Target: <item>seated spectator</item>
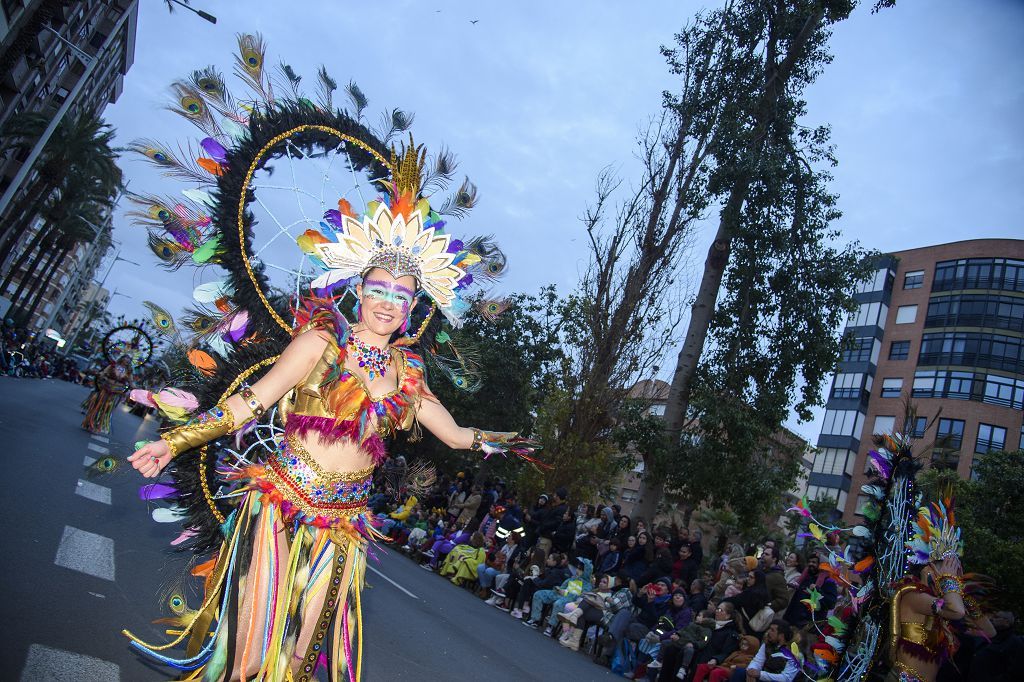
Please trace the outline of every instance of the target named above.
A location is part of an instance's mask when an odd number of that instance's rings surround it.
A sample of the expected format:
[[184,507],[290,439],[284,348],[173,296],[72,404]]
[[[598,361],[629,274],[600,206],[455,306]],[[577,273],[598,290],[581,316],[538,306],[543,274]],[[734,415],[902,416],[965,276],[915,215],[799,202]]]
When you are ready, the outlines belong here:
[[464,581],[477,579],[477,566],[483,563],[486,557],[486,553],[483,547],[484,541],[482,534],[475,531],[467,544],[458,544],[450,550],[441,567],[439,574],[448,577],[454,584],[459,585]]
[[804,568],[803,563],[799,555],[795,552],[789,552],[786,556],[784,566],[784,576],[789,587],[794,590],[798,587],[802,573]]
[[704,615],[689,627],[680,632],[680,639],[666,646],[662,654],[662,666],[657,682],[673,682],[677,679],[685,679],[690,666],[705,663],[714,666],[723,661],[731,654],[738,649],[740,634],[735,608],[731,603],[720,603],[712,615]]
[[574,650],[578,650],[586,630],[591,626],[601,622],[605,609],[609,604],[615,585],[615,578],[608,575],[600,575],[597,582],[597,587],[592,591],[583,593],[575,609],[571,611],[564,611],[557,614],[557,618],[563,623],[563,635],[558,639],[561,645]]
[[680,579],[685,585],[689,586],[699,577],[700,571],[700,564],[693,558],[692,549],[688,542],[680,545],[677,551],[677,559],[672,563],[671,574],[674,579]]
[[[609,655],[621,646],[623,640],[638,641],[657,625],[658,619],[666,612],[671,595],[672,584],[668,577],[664,577],[652,583],[645,585],[634,593],[632,603],[634,608],[620,610],[608,624],[608,631],[604,642],[606,646],[605,654]],[[630,584],[633,586],[634,582],[630,577]]]
[[455,522],[457,527],[464,529],[468,527],[473,520],[482,501],[482,489],[480,485],[475,484],[471,486],[470,492],[463,502],[458,503],[454,505],[458,510],[458,515]]
[[740,638],[739,649],[730,654],[719,664],[713,666],[708,663],[700,663],[696,668],[693,682],[724,682],[728,680],[733,670],[739,667],[746,667],[752,660],[760,645],[759,641],[755,636],[747,635]]
[[599,559],[597,572],[612,575],[617,574],[622,562],[622,555],[620,551],[620,544],[618,539],[614,537],[608,543],[608,551]]
[[601,510],[600,523],[597,533],[600,539],[607,541],[618,537],[618,523],[615,518],[613,510],[609,507],[603,507]]
[[792,594],[792,590],[787,583],[783,566],[777,559],[775,547],[765,547],[759,560],[761,568],[765,575],[765,584],[769,594],[769,605],[775,614],[781,615],[788,606]]
[[423,555],[428,561],[421,567],[431,570],[435,570],[439,564],[443,562],[448,554],[455,546],[468,543],[471,537],[470,533],[458,529],[453,522],[446,527],[446,531],[443,537],[436,541],[425,551]]
[[641,585],[641,580],[648,569],[654,558],[654,548],[649,536],[645,531],[636,536],[631,547],[628,542],[623,564],[623,569],[636,584]]
[[497,530],[501,519],[507,510],[502,505],[494,504],[482,519],[478,529],[484,536],[485,542],[489,545],[495,542]]
[[661,667],[660,653],[667,644],[679,641],[681,637],[680,633],[693,622],[693,614],[687,602],[687,592],[681,589],[673,592],[672,596],[665,613],[659,619],[658,627],[646,636],[653,642],[659,644],[659,654],[647,664],[647,670],[656,670]]
[[531,609],[531,618],[524,624],[537,628],[541,622],[542,612],[545,605],[552,605],[551,612],[547,619],[544,634],[550,636],[557,622],[557,614],[561,612],[568,603],[577,600],[582,593],[591,590],[593,566],[591,562],[584,558],[577,558],[569,564],[570,577],[565,580],[556,588],[539,590],[534,593]]
[[575,555],[585,557],[592,561],[596,565],[599,558],[599,552],[600,540],[597,534],[597,528],[592,526],[576,536],[573,547]]
[[573,546],[576,535],[576,522],[575,517],[571,510],[566,506],[558,524],[551,533],[553,551],[564,552],[568,552]]
[[689,596],[688,602],[692,612],[698,614],[704,611],[708,605],[708,600],[704,581],[700,579],[695,579],[690,583],[688,592]]
[[410,530],[406,538],[405,544],[400,548],[407,551],[418,549],[432,531],[440,527],[443,533],[443,525],[437,513],[431,513],[428,517],[415,524]]
[[620,544],[620,550],[625,552],[628,547],[628,538],[633,535],[630,517],[623,515],[618,518],[616,534],[615,536],[618,537]]
[[800,672],[800,661],[791,649],[792,627],[783,620],[777,618],[768,628],[763,643],[748,666],[735,668],[729,677],[730,682],[746,682],[750,680],[764,680],[768,682],[792,682]]
[[813,615],[813,620],[820,620],[826,618],[829,611],[835,606],[838,596],[838,590],[835,582],[824,572],[820,571],[819,566],[820,559],[815,553],[807,558],[807,566],[800,578],[789,604],[781,619],[800,629],[812,619],[812,614],[802,600],[809,598],[811,588],[815,588],[820,595],[819,608]]
[[656,549],[654,559],[642,576],[639,581],[640,584],[647,584],[655,580],[660,577],[666,577],[671,575],[673,567],[673,562],[671,554],[667,544]]
[[765,575],[763,571],[756,569],[748,574],[742,590],[737,594],[724,599],[722,603],[731,603],[736,607],[736,611],[739,615],[744,633],[752,632],[750,624],[751,619],[770,602],[770,596],[765,584]]
[[[529,575],[524,578],[522,585],[517,594],[513,597],[510,591],[506,592],[513,604],[511,615],[515,618],[523,618],[525,623],[531,615],[533,597],[536,592],[555,588],[560,585],[568,578],[570,573],[564,557],[557,553],[552,553],[546,557],[544,568],[536,575]],[[541,552],[545,551],[540,548],[535,548]]]
[[[539,531],[542,523],[544,523],[549,513],[549,508],[548,506],[549,498],[547,494],[541,494],[536,503],[524,516],[524,525],[526,532],[524,539],[524,545],[531,549],[539,540]],[[550,547],[541,546],[545,551],[550,554]]]
[[418,502],[417,498],[414,494],[410,494],[401,505],[388,515],[378,515],[382,520],[380,530],[382,534],[390,536],[392,529],[397,526],[401,526],[403,522],[407,520],[412,513]]
[[[494,551],[492,556],[485,563],[480,565],[477,570],[478,578],[480,584],[481,596],[486,596],[490,593],[496,577],[512,567],[518,559],[522,551],[519,541],[520,537],[518,533],[512,533],[504,545]],[[488,605],[495,605],[499,598],[504,598],[504,593],[500,597],[496,593],[487,600]]]

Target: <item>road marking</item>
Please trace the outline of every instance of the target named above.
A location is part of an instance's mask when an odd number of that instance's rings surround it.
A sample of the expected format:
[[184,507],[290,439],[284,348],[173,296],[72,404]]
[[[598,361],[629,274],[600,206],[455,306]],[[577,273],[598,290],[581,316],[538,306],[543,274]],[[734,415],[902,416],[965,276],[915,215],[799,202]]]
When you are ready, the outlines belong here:
[[111,489],[79,478],[76,488],[76,494],[95,501],[110,505],[111,503]]
[[27,660],[20,678],[20,682],[76,682],[83,680],[102,682],[120,682],[121,677],[119,665],[89,656],[52,648],[38,644],[33,644],[29,647]]
[[98,434],[91,434],[91,438],[105,444],[109,444],[109,438],[105,436]]
[[419,597],[397,583],[372,566],[367,565],[367,569],[368,569],[384,579],[395,587],[409,596],[415,599],[419,600]]
[[107,448],[94,443],[90,442],[88,445],[88,449],[98,453],[102,455],[108,455],[111,451]]
[[90,466],[97,461],[96,458],[91,457],[89,456],[85,456],[83,460],[83,465],[87,467]]
[[65,526],[54,563],[60,566],[111,581],[115,580],[114,541],[110,538],[92,533],[69,526]]

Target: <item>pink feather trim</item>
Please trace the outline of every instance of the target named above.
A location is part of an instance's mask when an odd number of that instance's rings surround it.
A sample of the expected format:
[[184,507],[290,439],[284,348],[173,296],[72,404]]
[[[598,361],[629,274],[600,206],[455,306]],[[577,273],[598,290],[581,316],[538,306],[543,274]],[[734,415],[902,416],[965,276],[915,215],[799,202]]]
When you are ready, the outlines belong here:
[[[349,440],[359,445],[359,425],[355,420],[341,421],[326,417],[308,415],[290,414],[286,424],[286,434],[304,438],[316,433],[320,444],[329,445],[342,440]],[[383,441],[378,434],[372,433],[360,444],[371,456],[375,466],[380,465],[386,457],[386,451]]]

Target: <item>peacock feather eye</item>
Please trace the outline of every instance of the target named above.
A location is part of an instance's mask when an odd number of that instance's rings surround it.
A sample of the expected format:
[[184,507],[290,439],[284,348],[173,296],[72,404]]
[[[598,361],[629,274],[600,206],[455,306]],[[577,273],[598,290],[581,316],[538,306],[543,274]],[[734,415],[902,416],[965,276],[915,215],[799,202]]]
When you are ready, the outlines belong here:
[[97,461],[95,466],[100,472],[107,473],[114,471],[118,465],[118,461],[116,458],[108,456]]
[[491,261],[486,266],[487,272],[492,275],[496,275],[502,271],[503,267],[501,263]]
[[155,161],[162,163],[168,162],[168,158],[165,153],[158,149],[149,148],[145,151],[145,155]]
[[205,92],[215,94],[220,94],[220,87],[217,81],[211,78],[203,78],[198,81],[199,87]]
[[170,597],[168,601],[169,606],[173,613],[180,616],[186,609],[186,602],[182,595],[175,594]]
[[205,108],[203,102],[199,99],[193,96],[186,96],[181,99],[181,105],[184,110],[193,116],[199,116],[203,114]]
[[243,60],[248,66],[250,68],[254,70],[260,68],[262,61],[262,55],[256,50],[245,48],[247,49],[243,49],[242,56]]

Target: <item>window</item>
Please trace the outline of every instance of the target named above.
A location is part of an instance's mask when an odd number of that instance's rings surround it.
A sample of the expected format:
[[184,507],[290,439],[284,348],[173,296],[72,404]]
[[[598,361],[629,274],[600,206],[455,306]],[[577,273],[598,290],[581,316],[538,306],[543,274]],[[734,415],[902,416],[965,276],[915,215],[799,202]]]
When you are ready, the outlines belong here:
[[841,399],[867,399],[869,393],[872,385],[872,377],[862,373],[840,373],[835,376],[831,397]]
[[880,415],[875,418],[873,433],[876,434],[891,434],[895,429],[895,416],[886,416]]
[[865,508],[867,507],[870,501],[869,497],[866,495],[858,495],[856,501],[855,514],[859,516],[863,516]]
[[666,404],[652,404],[648,411],[649,414],[655,416],[664,416],[666,409]]
[[14,18],[23,8],[23,3],[19,0],[3,0],[0,3],[4,15],[8,25],[12,24]]
[[976,442],[975,453],[980,454],[985,454],[991,451],[1000,451],[1004,449],[1006,438],[1006,429],[1002,427],[981,423],[978,429],[978,434]]
[[810,500],[821,500],[830,498],[836,501],[836,509],[841,510],[845,508],[848,493],[844,490],[825,486],[809,485],[806,492],[806,497]]
[[912,419],[908,418],[904,426],[904,430],[911,438],[918,439],[923,438],[928,425],[927,418],[928,417],[916,416]]
[[1000,258],[977,258],[938,262],[936,266],[935,277],[931,291],[947,291],[967,289],[991,289],[1009,291],[1024,291],[1024,261]]
[[910,305],[900,306],[897,311],[896,319],[895,320],[896,324],[906,324],[915,322],[918,306],[916,304]]
[[995,328],[1013,331],[1024,331],[1024,299],[1004,295],[984,294],[957,294],[955,295],[933,296],[929,302],[925,323],[925,327],[946,327],[950,326]]
[[893,341],[890,345],[889,360],[906,360],[909,356],[910,341]]
[[905,273],[903,289],[917,289],[923,287],[924,273],[923,269]]
[[888,268],[876,270],[872,278],[860,283],[856,289],[856,293],[880,292],[889,289],[894,274]]
[[855,410],[826,410],[824,421],[821,432],[824,435],[850,436],[855,438],[859,438],[863,426],[864,418],[864,414]]
[[849,337],[842,352],[841,361],[846,362],[869,362],[872,358],[872,352],[874,347],[875,339],[871,337]]
[[885,319],[888,311],[888,307],[885,303],[875,302],[861,304],[856,312],[852,316],[849,322],[849,326],[875,326],[884,327]]
[[847,449],[827,448],[816,451],[812,467],[813,472],[831,475],[852,475],[852,470],[856,453]]
[[943,332],[923,334],[919,365],[957,365],[988,368],[1024,374],[1024,339],[997,334],[988,334],[973,332]]
[[884,378],[882,384],[881,397],[899,397],[902,392],[903,378]]
[[943,447],[948,449],[959,450],[962,444],[962,440],[964,427],[964,421],[955,419],[940,418],[938,422],[938,429],[936,435],[936,441]]

